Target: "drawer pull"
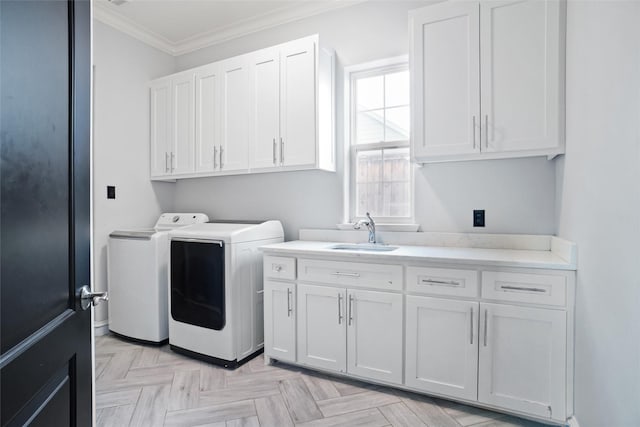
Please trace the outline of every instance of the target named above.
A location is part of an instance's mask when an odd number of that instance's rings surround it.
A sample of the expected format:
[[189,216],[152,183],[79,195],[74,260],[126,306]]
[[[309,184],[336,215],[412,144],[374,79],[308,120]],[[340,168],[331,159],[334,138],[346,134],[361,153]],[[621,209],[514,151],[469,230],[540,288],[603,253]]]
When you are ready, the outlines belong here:
[[287,288],[287,317],[291,317],[292,310],[292,306],[291,299],[292,292],[290,288]]
[[343,317],[342,315],[341,304],[342,298],[342,294],[338,294],[338,324],[340,325],[342,321]]
[[277,272],[281,272],[283,267],[281,266],[283,265],[274,265],[273,268],[273,270]]
[[428,278],[426,279],[421,279],[421,282],[426,284],[435,285],[456,286],[460,286],[462,282],[454,281],[447,281],[437,280]]
[[348,315],[348,324],[349,326],[352,324],[353,318],[353,305],[352,307],[353,301],[354,299],[352,294],[349,295]]
[[541,288],[529,287],[523,287],[507,285],[501,285],[499,289],[508,290],[524,291],[531,292],[542,292],[542,293],[546,292],[546,289]]
[[352,277],[357,278],[361,277],[359,273],[353,273],[337,272],[333,272],[332,275],[337,276]]

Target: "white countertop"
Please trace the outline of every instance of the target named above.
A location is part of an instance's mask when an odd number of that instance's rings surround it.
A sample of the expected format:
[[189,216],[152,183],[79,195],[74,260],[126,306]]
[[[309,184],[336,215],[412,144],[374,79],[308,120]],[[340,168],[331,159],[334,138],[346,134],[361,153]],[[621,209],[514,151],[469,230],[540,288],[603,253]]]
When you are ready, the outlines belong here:
[[399,248],[395,250],[382,252],[343,250],[336,250],[331,248],[340,242],[312,241],[305,241],[299,240],[263,246],[261,249],[266,253],[274,255],[291,255],[300,256],[309,255],[354,261],[354,260],[391,262],[418,261],[428,261],[457,264],[508,267],[532,268],[566,270],[576,270],[575,264],[567,260],[550,250],[495,249],[485,248],[422,246],[404,245],[391,245]]

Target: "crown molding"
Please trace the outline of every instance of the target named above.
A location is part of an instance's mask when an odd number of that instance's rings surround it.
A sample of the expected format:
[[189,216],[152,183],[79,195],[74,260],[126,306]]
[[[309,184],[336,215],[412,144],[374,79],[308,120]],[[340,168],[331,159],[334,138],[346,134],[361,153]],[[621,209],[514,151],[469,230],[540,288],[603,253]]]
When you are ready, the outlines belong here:
[[295,7],[284,7],[262,15],[235,22],[222,28],[201,33],[177,42],[173,42],[141,25],[121,14],[116,12],[101,2],[93,1],[93,18],[166,53],[175,56],[181,55],[274,27],[323,13],[351,6],[368,1],[369,0],[332,0],[323,2],[301,2]]
[[132,20],[118,13],[111,10],[105,5],[97,1],[93,1],[93,18],[118,30],[140,41],[164,52],[174,56],[178,55],[175,46],[172,42],[160,35],[138,24]]

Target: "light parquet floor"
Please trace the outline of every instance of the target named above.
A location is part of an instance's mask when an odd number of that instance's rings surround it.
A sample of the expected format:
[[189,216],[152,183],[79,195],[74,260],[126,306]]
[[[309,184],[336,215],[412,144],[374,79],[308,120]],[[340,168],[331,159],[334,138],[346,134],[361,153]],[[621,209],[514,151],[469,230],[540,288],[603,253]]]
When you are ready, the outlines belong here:
[[541,424],[447,401],[350,380],[341,379],[282,364],[265,366],[263,357],[259,356],[234,371],[230,371],[176,354],[166,346],[158,347],[136,345],[109,335],[96,337],[96,417],[98,427],[149,426],[267,427],[410,426],[451,427],[537,427]]

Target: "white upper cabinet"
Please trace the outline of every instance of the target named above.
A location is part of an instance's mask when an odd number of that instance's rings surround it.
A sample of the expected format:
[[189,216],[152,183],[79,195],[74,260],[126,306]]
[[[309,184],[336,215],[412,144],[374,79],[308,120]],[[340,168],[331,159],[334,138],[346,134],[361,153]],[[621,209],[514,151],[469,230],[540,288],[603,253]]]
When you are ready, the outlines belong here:
[[172,174],[194,173],[194,94],[194,72],[188,71],[173,76],[171,84],[172,86],[172,134],[169,166]]
[[479,24],[479,9],[477,3],[457,2],[459,3],[443,3],[420,9],[412,14],[412,33],[413,45],[411,61],[413,128],[413,156],[417,158],[436,156],[474,153],[479,151],[479,129],[477,125],[480,118],[479,46],[478,42]]
[[150,89],[150,173],[151,177],[161,177],[169,174],[169,157],[171,134],[171,79],[166,78],[152,82]]
[[483,152],[514,152],[530,150],[547,150],[551,153],[561,153],[564,106],[563,95],[564,87],[561,83],[561,57],[565,54],[561,46],[561,5],[557,0],[533,1],[489,1],[481,3],[480,37],[481,55],[481,109],[483,116]]
[[334,65],[332,52],[322,49],[319,45],[317,36],[312,36],[259,51],[250,55],[251,127],[249,166],[252,171],[291,170],[316,168],[335,171],[335,160],[333,130],[333,79]]
[[246,171],[248,167],[248,154],[249,134],[248,123],[249,119],[248,60],[247,56],[242,56],[220,62],[222,82],[221,96],[222,102],[221,144],[218,151],[218,161],[217,166],[219,171]]
[[316,55],[316,41],[312,39],[302,39],[302,40],[284,45],[281,50],[281,83],[280,87],[281,113],[280,160],[283,166],[314,166],[316,162],[316,81],[315,73]]
[[257,52],[253,55],[250,67],[251,85],[251,135],[252,147],[250,151],[250,168],[257,169],[276,168],[280,163],[280,96],[279,92],[280,78],[280,68],[279,49],[271,48]]
[[478,2],[445,2],[412,11],[410,15],[413,119],[413,160],[419,162],[483,159],[542,155],[553,156],[564,152],[564,52],[565,0],[510,0],[504,1],[482,0]]
[[152,82],[150,86],[151,99],[150,130],[151,178],[164,178],[179,174],[193,173],[195,169],[194,148],[194,72],[190,71]]
[[195,156],[196,166],[196,172],[211,172],[216,170],[218,162],[217,153],[220,143],[221,132],[220,131],[220,94],[221,84],[220,67],[218,63],[214,63],[197,69],[195,74],[196,96],[195,141],[196,151]]
[[199,67],[151,82],[151,179],[181,178],[285,170],[319,169],[335,171],[334,111],[334,60],[333,51],[320,47],[319,36],[315,35]]

